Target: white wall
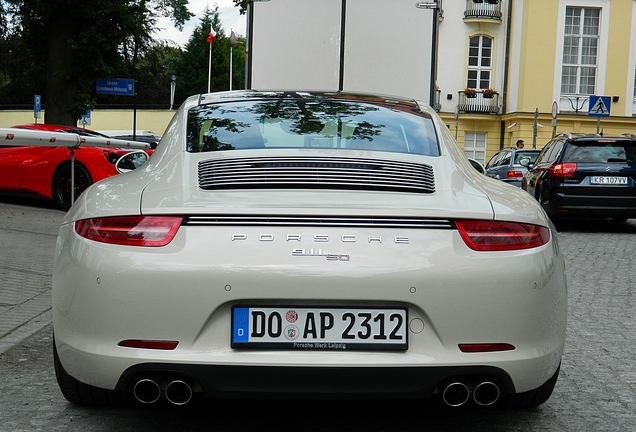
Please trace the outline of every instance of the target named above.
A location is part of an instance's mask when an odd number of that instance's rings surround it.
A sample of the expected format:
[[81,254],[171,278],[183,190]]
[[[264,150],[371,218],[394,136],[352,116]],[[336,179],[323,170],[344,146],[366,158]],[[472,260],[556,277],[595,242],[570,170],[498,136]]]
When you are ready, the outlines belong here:
[[[432,11],[415,8],[414,0],[347,0],[345,31],[344,72],[343,90],[350,91],[378,93],[429,100],[430,76]],[[252,88],[266,90],[280,89],[338,90],[340,75],[341,0],[273,0],[268,2],[255,2],[252,59]]]
[[347,0],[347,14],[344,89],[350,91],[373,92],[414,98],[428,102],[430,85],[432,33],[432,20],[433,14],[432,10],[416,9],[414,0]]
[[338,75],[340,58],[340,20],[341,0],[274,0],[269,2],[255,2],[253,10],[254,27],[253,32],[252,65],[252,88],[260,90],[337,90],[339,79]]

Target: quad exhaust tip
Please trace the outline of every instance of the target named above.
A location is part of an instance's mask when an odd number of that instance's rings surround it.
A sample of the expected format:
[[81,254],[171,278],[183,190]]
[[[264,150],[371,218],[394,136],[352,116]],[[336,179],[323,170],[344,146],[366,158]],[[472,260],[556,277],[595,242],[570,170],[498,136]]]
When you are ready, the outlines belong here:
[[475,403],[480,406],[490,406],[496,403],[499,399],[501,392],[498,385],[491,381],[481,381],[475,384],[469,381],[458,380],[450,383],[443,387],[442,398],[445,404],[451,407],[459,407],[464,405],[470,400],[471,396]]
[[458,407],[463,405],[469,400],[470,396],[470,391],[467,385],[461,382],[453,382],[448,385],[444,388],[442,396],[445,403],[449,406],[454,407]]
[[187,382],[181,379],[172,379],[166,384],[162,381],[163,385],[151,378],[141,378],[133,385],[133,394],[136,400],[144,404],[151,404],[156,402],[160,399],[162,395],[171,403],[179,406],[184,405],[191,401],[193,396],[193,390],[191,385]]
[[161,396],[161,388],[157,382],[149,378],[143,378],[136,382],[133,389],[133,393],[136,399],[140,402],[146,404],[151,404],[159,400]]
[[473,391],[473,399],[478,405],[483,406],[489,406],[494,404],[499,398],[500,394],[500,390],[498,386],[494,383],[489,381],[485,381],[478,384]]
[[193,394],[192,388],[189,384],[182,380],[174,380],[167,385],[165,391],[165,395],[167,400],[171,403],[175,405],[184,405],[188,403],[192,398]]

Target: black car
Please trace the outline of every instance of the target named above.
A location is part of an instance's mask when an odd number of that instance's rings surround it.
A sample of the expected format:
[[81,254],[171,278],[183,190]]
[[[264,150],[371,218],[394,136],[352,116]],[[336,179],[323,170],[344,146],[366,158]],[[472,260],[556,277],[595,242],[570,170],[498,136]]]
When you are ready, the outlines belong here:
[[507,148],[499,151],[490,159],[485,168],[487,176],[503,181],[514,186],[521,187],[522,178],[526,173],[529,167],[533,165],[540,151],[539,149],[527,149]]
[[553,220],[563,217],[582,217],[611,218],[618,221],[624,221],[630,218],[636,218],[636,135],[624,135],[616,137],[606,137],[599,135],[582,135],[562,134],[554,137],[543,149],[537,158],[533,168],[527,172],[522,181],[522,188],[535,197]]

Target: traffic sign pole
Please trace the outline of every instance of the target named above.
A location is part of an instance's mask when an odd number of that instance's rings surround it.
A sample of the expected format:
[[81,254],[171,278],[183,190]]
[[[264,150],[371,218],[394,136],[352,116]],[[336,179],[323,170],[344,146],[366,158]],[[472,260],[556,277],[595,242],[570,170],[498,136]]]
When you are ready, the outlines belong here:
[[556,136],[557,124],[558,108],[558,104],[555,100],[552,105],[552,110],[551,112],[552,116],[552,120],[551,124],[553,129],[553,137]]

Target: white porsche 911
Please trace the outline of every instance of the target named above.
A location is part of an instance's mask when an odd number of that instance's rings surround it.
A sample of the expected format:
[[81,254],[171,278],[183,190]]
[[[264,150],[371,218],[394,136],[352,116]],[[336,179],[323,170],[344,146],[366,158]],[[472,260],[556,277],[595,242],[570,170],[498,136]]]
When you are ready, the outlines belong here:
[[531,195],[476,172],[436,113],[416,101],[379,96],[327,93],[242,91],[193,96],[179,109],[150,160],[136,170],[98,182],[85,191],[65,217],[57,242],[53,280],[54,358],[59,385],[66,399],[77,404],[106,404],[128,399],[150,404],[164,397],[178,405],[197,397],[376,397],[439,398],[452,407],[471,402],[483,406],[535,407],[549,399],[557,380],[565,340],[567,300],[564,260],[550,221]]

